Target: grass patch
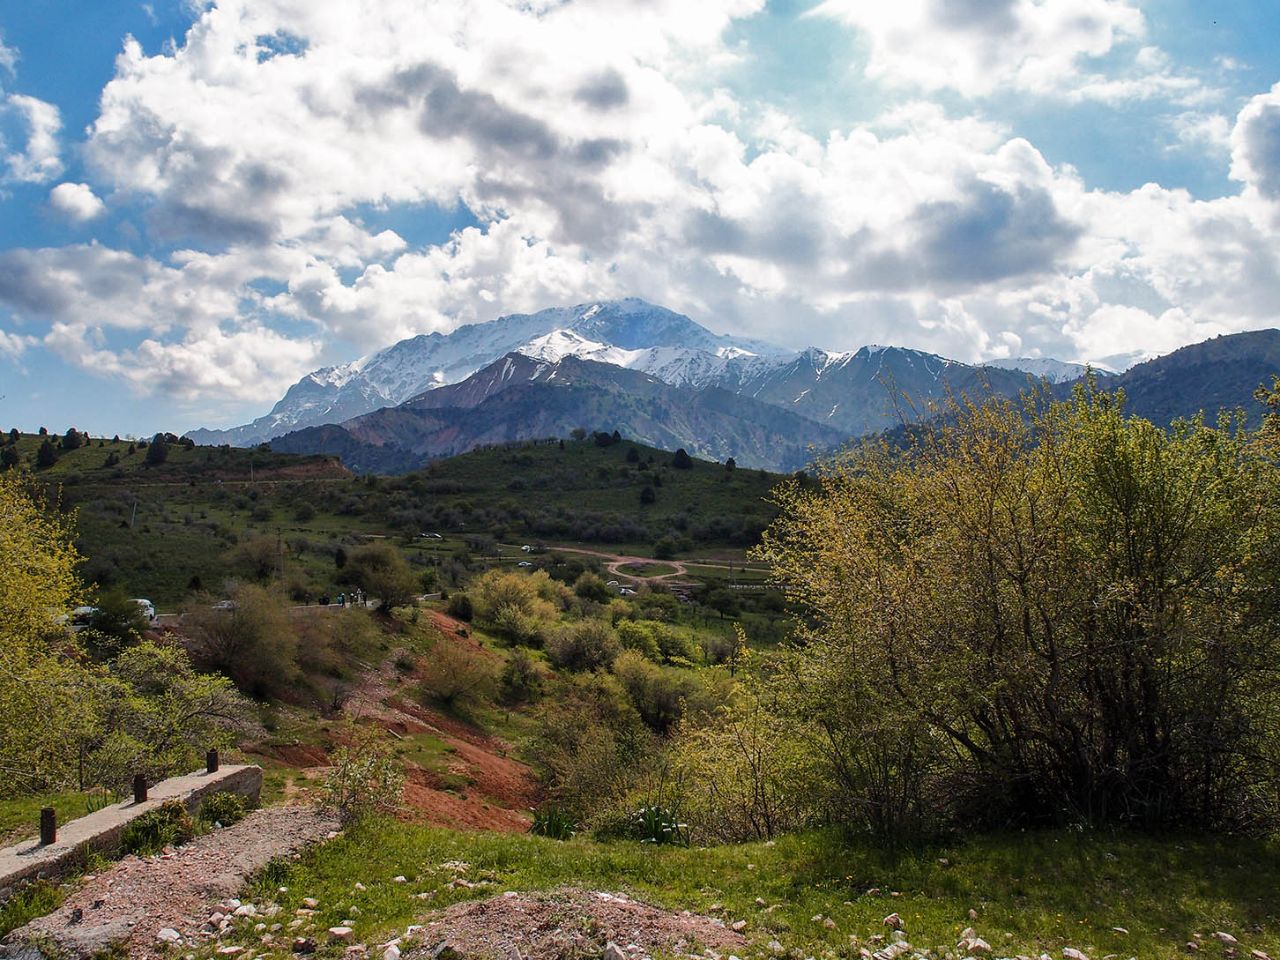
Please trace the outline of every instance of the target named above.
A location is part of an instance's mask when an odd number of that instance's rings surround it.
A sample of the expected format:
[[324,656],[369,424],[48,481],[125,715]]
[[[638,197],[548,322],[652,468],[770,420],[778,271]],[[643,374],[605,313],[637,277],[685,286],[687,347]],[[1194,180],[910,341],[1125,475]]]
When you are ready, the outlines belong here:
[[669,564],[658,562],[634,563],[622,565],[618,568],[620,573],[637,577],[652,577],[667,576],[677,573],[677,568]]
[[6,936],[12,931],[39,917],[46,915],[59,907],[66,895],[66,890],[61,886],[42,880],[36,880],[22,887],[0,906],[0,938]]
[[[1185,943],[1198,933],[1207,938],[1220,929],[1238,937],[1244,949],[1280,953],[1280,907],[1274,893],[1280,880],[1280,852],[1275,844],[1234,838],[1159,840],[1126,834],[1035,832],[986,837],[894,854],[826,832],[783,838],[773,844],[687,849],[456,832],[381,823],[368,825],[309,853],[300,863],[276,867],[267,886],[250,896],[266,896],[286,884],[288,908],[307,895],[320,899],[319,929],[338,923],[356,905],[355,938],[369,944],[397,934],[427,911],[416,894],[429,891],[431,908],[512,890],[539,890],[565,885],[626,892],[669,909],[702,911],[722,903],[728,917],[745,919],[760,948],[774,938],[811,956],[849,950],[851,934],[862,941],[885,932],[883,918],[898,912],[913,944],[941,955],[953,950],[961,930],[972,925],[1002,956],[1060,954],[1069,945],[1091,956],[1166,958],[1185,956]],[[489,884],[474,892],[447,887],[453,875],[439,866],[454,859],[469,862],[468,879]],[[1205,952],[1220,956],[1218,944],[1206,938]],[[398,874],[410,879],[405,885],[391,881]],[[757,896],[775,908],[757,907]],[[834,929],[813,917],[831,918]]]
[[39,835],[40,809],[47,806],[55,808],[59,825],[84,816],[92,811],[94,805],[86,792],[68,791],[58,793],[16,797],[0,801],[0,847]]

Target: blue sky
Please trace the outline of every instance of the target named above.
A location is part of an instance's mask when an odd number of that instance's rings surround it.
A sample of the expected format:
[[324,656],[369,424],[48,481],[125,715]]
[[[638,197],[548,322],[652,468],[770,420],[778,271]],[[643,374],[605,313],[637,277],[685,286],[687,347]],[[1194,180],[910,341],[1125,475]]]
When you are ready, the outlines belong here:
[[102,2],[0,0],[0,423],[121,434],[236,424],[263,413],[302,374],[414,335],[515,312],[632,293],[683,311],[710,327],[799,347],[899,343],[970,361],[1006,356],[1050,356],[1120,365],[1221,333],[1275,325],[1280,298],[1280,7],[1261,0],[899,0],[892,5],[843,0],[725,0],[533,4],[502,0]]

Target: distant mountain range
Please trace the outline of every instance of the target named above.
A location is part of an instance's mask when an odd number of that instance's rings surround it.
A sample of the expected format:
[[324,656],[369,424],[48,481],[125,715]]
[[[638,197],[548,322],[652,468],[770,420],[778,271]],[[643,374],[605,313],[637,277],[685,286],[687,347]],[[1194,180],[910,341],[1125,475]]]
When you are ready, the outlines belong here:
[[[267,416],[231,430],[196,430],[188,434],[199,443],[245,445],[268,441],[281,451],[338,454],[352,470],[399,473],[485,444],[565,435],[576,426],[613,431],[646,443],[715,459],[734,458],[742,465],[789,471],[849,439],[890,428],[948,394],[1014,395],[1042,379],[1064,390],[1086,372],[1082,365],[1047,359],[1000,360],[977,367],[903,347],[869,346],[845,354],[812,348],[797,353],[762,342],[713,334],[687,317],[634,298],[503,317],[489,323],[409,339],[350,363],[313,372],[293,386]],[[1200,410],[1249,404],[1252,390],[1280,365],[1280,331],[1265,331],[1219,338],[1140,365],[1117,377],[1100,371],[1108,384],[1125,387],[1133,410],[1161,422]]]

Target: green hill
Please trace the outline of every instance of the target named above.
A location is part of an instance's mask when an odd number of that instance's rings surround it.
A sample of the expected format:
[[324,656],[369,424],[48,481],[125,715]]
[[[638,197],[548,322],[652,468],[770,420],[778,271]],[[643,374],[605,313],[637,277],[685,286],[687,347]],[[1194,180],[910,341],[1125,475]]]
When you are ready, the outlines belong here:
[[282,579],[298,599],[338,592],[340,553],[370,537],[390,537],[424,570],[463,555],[494,563],[500,543],[577,543],[650,557],[662,537],[681,555],[709,552],[739,556],[775,514],[765,499],[780,476],[692,459],[688,469],[675,468],[673,454],[627,442],[599,445],[592,439],[511,444],[440,461],[420,472],[399,477],[352,477],[334,457],[281,454],[257,449],[171,445],[164,463],[147,465],[147,447],[94,439],[76,449],[60,451],[56,464],[41,470],[34,466],[43,437],[24,435],[14,444],[21,465],[61,508],[75,510],[85,579],[151,598],[169,611],[195,588],[219,593],[226,579],[253,577],[255,570]]

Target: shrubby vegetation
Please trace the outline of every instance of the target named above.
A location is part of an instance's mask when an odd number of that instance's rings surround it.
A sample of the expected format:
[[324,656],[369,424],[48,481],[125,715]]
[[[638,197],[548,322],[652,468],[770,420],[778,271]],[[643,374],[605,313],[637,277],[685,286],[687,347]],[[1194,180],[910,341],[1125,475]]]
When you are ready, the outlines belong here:
[[[1118,399],[1082,389],[1067,403],[1036,398],[952,406],[946,427],[920,432],[908,447],[864,443],[820,472],[816,486],[790,485],[778,494],[783,513],[759,551],[791,585],[803,615],[794,646],[779,658],[752,706],[727,710],[712,728],[687,731],[679,743],[693,806],[703,808],[703,829],[718,831],[728,819],[721,799],[738,789],[698,761],[734,742],[745,744],[746,772],[790,825],[813,808],[766,785],[789,783],[822,802],[824,815],[888,837],[918,836],[956,827],[1059,823],[1258,829],[1275,827],[1280,725],[1275,710],[1277,532],[1279,477],[1264,441],[1230,422],[1181,424],[1167,432],[1125,415]],[[752,833],[773,818],[759,812],[746,818]],[[798,744],[781,732],[805,731]],[[781,775],[797,764],[805,776]]]

